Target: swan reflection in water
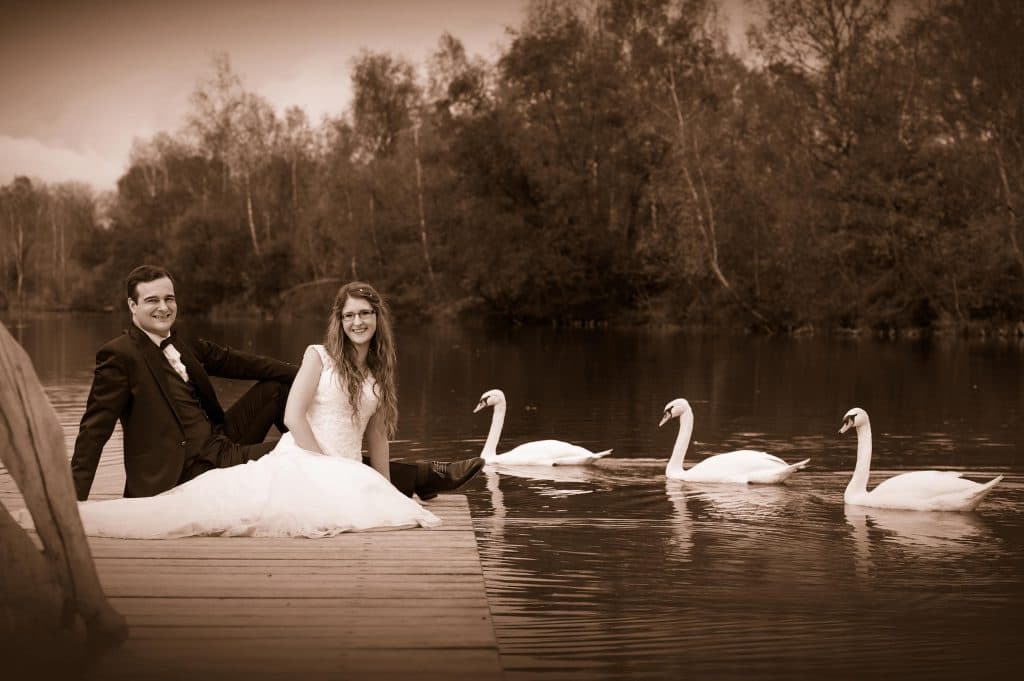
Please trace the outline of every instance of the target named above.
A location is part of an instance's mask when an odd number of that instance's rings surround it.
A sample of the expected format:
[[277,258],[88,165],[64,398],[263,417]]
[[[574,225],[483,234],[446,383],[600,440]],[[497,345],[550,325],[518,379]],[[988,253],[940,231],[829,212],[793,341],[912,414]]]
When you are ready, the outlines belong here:
[[[503,537],[508,514],[508,510],[504,492],[501,486],[502,477],[515,478],[541,484],[528,484],[524,487],[532,493],[548,497],[560,498],[597,491],[599,487],[594,484],[600,476],[592,467],[515,466],[511,467],[489,464],[482,471],[492,511],[484,517],[484,521],[489,528],[492,535],[497,538]],[[580,485],[580,487],[561,487],[561,485]]]
[[929,512],[883,509],[850,505],[844,505],[845,519],[852,529],[851,537],[853,541],[858,574],[865,578],[871,565],[872,554],[880,555],[886,548],[896,547],[915,557],[950,559],[976,553],[990,543],[993,537],[983,518],[972,512]]
[[[665,478],[665,493],[673,508],[672,520],[675,539],[673,543],[681,552],[681,557],[686,558],[692,549],[695,529],[700,529],[724,539],[741,543],[758,541],[765,535],[764,531],[753,532],[752,526],[781,523],[788,513],[787,508],[800,493],[782,486],[777,486],[691,483]],[[731,521],[724,525],[723,520]]]
[[974,551],[979,541],[988,537],[989,531],[983,519],[976,514],[964,512],[929,512],[883,509],[850,505],[844,505],[845,520],[853,527],[855,539],[871,542],[871,529],[881,530],[879,541],[892,543],[926,552],[937,550],[947,554]]
[[617,479],[613,473],[596,466],[550,466],[546,465],[526,466],[503,466],[499,464],[486,464],[482,471],[492,510],[485,520],[496,531],[500,533],[504,528],[508,512],[504,491],[501,486],[501,478],[514,478],[518,481],[526,481],[526,484],[513,485],[513,493],[526,491],[545,497],[562,498],[596,492],[604,492],[615,487]]
[[707,515],[727,514],[731,516],[751,519],[778,516],[784,514],[787,501],[800,493],[783,486],[719,484],[708,484],[690,483],[666,479],[666,491],[670,497],[682,496],[694,499],[700,507],[704,507]]
[[484,519],[494,537],[499,539],[503,537],[507,512],[504,498],[504,494],[500,486],[500,475],[490,467],[485,467],[482,472],[485,478],[485,483],[491,506],[491,513],[485,516]]
[[599,469],[594,466],[570,466],[526,465],[506,466],[499,464],[488,464],[484,470],[494,473],[536,482],[581,485],[586,487],[562,489],[556,486],[548,485],[539,486],[535,490],[547,496],[565,496],[595,491],[593,484],[603,477]]

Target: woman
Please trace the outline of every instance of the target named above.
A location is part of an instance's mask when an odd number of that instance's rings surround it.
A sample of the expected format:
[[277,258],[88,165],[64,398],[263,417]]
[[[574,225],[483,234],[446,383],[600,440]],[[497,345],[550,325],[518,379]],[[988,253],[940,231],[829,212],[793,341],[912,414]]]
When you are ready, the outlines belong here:
[[[80,503],[79,509],[87,535],[127,538],[170,538],[196,535],[325,537],[347,531],[438,525],[441,520],[393,487],[389,481],[389,437],[395,433],[397,418],[395,374],[396,357],[388,307],[371,285],[354,281],[340,288],[333,304],[324,345],[309,345],[288,398],[284,419],[289,430],[270,454],[240,466],[212,470],[159,496]],[[372,468],[362,464],[361,452],[364,435]]]

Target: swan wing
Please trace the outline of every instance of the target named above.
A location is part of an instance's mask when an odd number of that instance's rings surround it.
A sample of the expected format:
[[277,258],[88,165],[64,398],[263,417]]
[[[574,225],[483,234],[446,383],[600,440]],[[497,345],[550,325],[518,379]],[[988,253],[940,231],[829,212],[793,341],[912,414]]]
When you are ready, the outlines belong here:
[[962,478],[962,473],[950,471],[918,471],[895,476],[879,484],[875,489],[863,496],[861,500],[853,502],[876,507],[929,511],[963,511],[973,509],[992,489],[1003,477],[999,476],[985,483],[979,483]]
[[595,459],[596,454],[582,447],[558,440],[542,440],[525,443],[497,456],[495,462],[504,465],[578,465],[577,461],[583,463]]
[[748,483],[761,484],[778,484],[783,482],[796,472],[805,468],[811,460],[808,458],[793,464],[787,464],[780,467],[776,466],[751,473],[748,478]]
[[575,456],[568,456],[555,460],[552,465],[561,466],[579,466],[591,464],[598,459],[610,454],[614,450],[610,449],[595,453],[589,452]]
[[898,496],[904,498],[931,498],[948,494],[971,493],[976,489],[977,483],[964,479],[961,473],[953,471],[942,471],[929,470],[911,472],[898,475],[881,482],[870,493],[882,496]]
[[780,458],[760,451],[748,450],[738,450],[708,457],[685,471],[683,477],[694,481],[746,483],[751,482],[775,482],[776,480],[760,480],[765,476],[780,472],[788,468],[789,464]]

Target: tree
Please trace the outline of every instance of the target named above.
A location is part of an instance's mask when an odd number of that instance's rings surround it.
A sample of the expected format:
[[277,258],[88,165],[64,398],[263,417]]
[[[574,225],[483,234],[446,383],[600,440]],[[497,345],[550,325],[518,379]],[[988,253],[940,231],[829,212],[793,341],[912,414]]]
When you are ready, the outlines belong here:
[[[733,283],[732,278],[723,270],[715,193],[710,185],[709,170],[723,163],[721,152],[729,137],[729,132],[723,129],[721,123],[734,121],[726,88],[735,87],[736,80],[729,72],[729,64],[714,41],[711,6],[696,3],[690,6],[692,13],[683,13],[665,23],[666,53],[661,73],[669,101],[667,108],[674,120],[675,130],[672,142],[674,166],[682,179],[682,193],[669,189],[668,193],[680,207],[689,212],[700,235],[708,268],[719,285],[764,329],[771,331],[771,323]],[[718,157],[711,160],[706,159],[710,153]]]
[[840,173],[841,158],[848,156],[858,137],[858,116],[877,90],[877,53],[891,30],[891,0],[766,0],[767,20],[763,28],[751,30],[752,41],[762,55],[772,64],[790,68],[796,81],[803,80],[804,101],[817,116],[815,129],[810,132],[817,145],[819,161]]
[[299,168],[310,163],[315,150],[314,134],[309,124],[308,117],[300,107],[292,106],[285,113],[284,125],[279,139],[283,156],[287,159],[289,168],[291,220],[292,227],[297,226],[300,207],[300,181]]
[[355,61],[352,76],[353,98],[353,117],[355,130],[362,140],[367,154],[373,158],[390,156],[394,153],[400,133],[411,126],[411,120],[419,95],[412,66],[408,61],[388,55],[364,51]]
[[927,35],[928,52],[924,57],[933,74],[943,74],[929,80],[924,86],[929,97],[930,110],[941,117],[943,135],[957,147],[970,146],[978,149],[994,171],[997,190],[995,197],[1001,211],[1005,243],[1018,268],[1024,271],[1024,258],[1021,216],[1024,187],[1024,92],[1021,87],[1021,73],[1024,68],[1024,50],[1020,38],[1024,31],[1024,7],[1019,2],[994,0],[982,3],[948,0],[937,4],[915,27]]
[[33,185],[30,179],[24,176],[17,176],[9,186],[3,188],[0,198],[3,206],[3,215],[7,223],[7,231],[10,236],[10,244],[11,260],[14,266],[15,288],[15,298],[22,309],[25,305],[25,289],[29,273],[31,251],[40,238],[40,226],[46,204],[45,198]]
[[[423,117],[420,101],[420,89],[416,82],[413,68],[407,61],[386,55],[364,52],[356,61],[352,76],[354,96],[353,113],[356,133],[360,135],[373,177],[383,163],[396,157],[400,135],[410,129],[413,137],[412,158],[419,242],[427,280],[432,291],[437,291],[430,249],[425,202],[420,136]],[[371,222],[376,217],[376,202],[371,193]]]
[[[237,122],[233,129],[228,161],[234,173],[240,177],[244,194],[246,215],[253,251],[257,256],[261,256],[261,239],[258,235],[254,205],[254,187],[269,166],[280,128],[280,124],[271,106],[263,97],[250,93],[244,93],[239,104]],[[263,240],[271,240],[272,233],[269,207],[264,207],[264,221]],[[269,201],[264,192],[263,201]]]
[[187,126],[195,139],[198,147],[208,158],[222,167],[220,193],[227,193],[229,166],[227,162],[231,147],[238,114],[244,92],[240,78],[233,70],[229,55],[220,52],[212,57],[213,75],[197,85],[191,96],[192,110],[187,117]]

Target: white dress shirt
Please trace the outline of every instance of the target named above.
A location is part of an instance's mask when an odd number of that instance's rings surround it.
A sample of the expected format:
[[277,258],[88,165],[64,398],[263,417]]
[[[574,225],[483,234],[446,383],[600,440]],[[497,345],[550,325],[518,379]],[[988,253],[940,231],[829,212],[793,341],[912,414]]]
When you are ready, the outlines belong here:
[[[186,367],[182,362],[180,352],[175,348],[173,344],[168,344],[162,350],[163,355],[166,357],[171,366],[176,372],[186,383],[189,382],[189,378]],[[161,337],[146,330],[139,327],[159,348],[161,344],[168,336]]]

